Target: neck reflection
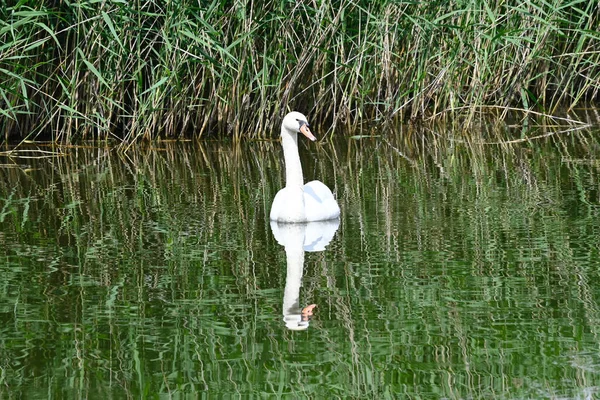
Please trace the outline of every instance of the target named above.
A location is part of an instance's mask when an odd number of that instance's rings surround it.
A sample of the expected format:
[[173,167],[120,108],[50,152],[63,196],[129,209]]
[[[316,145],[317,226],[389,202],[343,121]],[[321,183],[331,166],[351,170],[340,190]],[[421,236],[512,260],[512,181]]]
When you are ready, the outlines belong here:
[[285,248],[287,265],[286,281],[283,302],[283,320],[287,328],[291,330],[303,330],[307,329],[316,304],[310,304],[303,307],[300,304],[300,289],[302,282],[305,251],[312,252],[324,251],[326,246],[330,243],[339,226],[339,218],[335,220],[293,224],[271,221],[270,226],[276,240]]

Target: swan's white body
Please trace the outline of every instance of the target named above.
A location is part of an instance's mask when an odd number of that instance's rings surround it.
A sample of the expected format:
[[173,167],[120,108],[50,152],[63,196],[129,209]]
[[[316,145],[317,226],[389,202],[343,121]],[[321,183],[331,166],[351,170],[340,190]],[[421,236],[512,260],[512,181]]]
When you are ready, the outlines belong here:
[[273,202],[269,218],[273,221],[290,223],[322,221],[338,218],[340,214],[340,209],[331,191],[326,185],[317,180],[304,184],[301,164],[298,149],[297,135],[299,131],[313,141],[316,139],[309,130],[307,121],[305,116],[297,112],[291,112],[285,116],[281,128],[281,137],[284,153],[286,176],[286,186],[277,193]]

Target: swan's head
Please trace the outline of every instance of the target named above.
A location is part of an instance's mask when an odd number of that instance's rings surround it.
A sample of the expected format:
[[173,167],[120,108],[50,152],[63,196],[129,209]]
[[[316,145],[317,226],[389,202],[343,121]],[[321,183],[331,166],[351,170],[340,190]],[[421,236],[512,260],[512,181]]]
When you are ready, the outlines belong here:
[[304,115],[298,112],[289,112],[284,118],[282,125],[282,127],[291,132],[295,133],[300,132],[305,136],[312,141],[316,141],[316,137],[311,133],[307,119]]

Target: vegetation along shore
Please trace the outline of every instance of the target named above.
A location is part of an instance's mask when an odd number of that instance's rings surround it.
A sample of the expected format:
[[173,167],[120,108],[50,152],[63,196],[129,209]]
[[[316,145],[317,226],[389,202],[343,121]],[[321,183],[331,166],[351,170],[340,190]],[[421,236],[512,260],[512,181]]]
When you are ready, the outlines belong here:
[[477,114],[488,107],[533,110],[551,115],[559,108],[566,109],[600,101],[600,2],[587,0],[559,1],[506,0],[436,1],[272,1],[95,1],[0,1],[0,128],[5,140],[48,139],[69,144],[81,138],[115,138],[129,142],[139,138],[221,136],[261,138],[272,137],[287,110],[298,109],[333,132],[355,128],[368,121],[427,120]]

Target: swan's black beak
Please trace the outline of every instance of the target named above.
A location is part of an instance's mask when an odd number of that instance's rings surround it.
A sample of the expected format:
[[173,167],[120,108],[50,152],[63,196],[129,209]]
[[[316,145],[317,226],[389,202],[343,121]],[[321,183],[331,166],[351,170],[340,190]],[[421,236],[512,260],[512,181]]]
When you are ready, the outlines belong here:
[[300,125],[299,130],[302,134],[312,141],[316,141],[316,137],[310,131],[308,123],[305,121],[298,121]]

